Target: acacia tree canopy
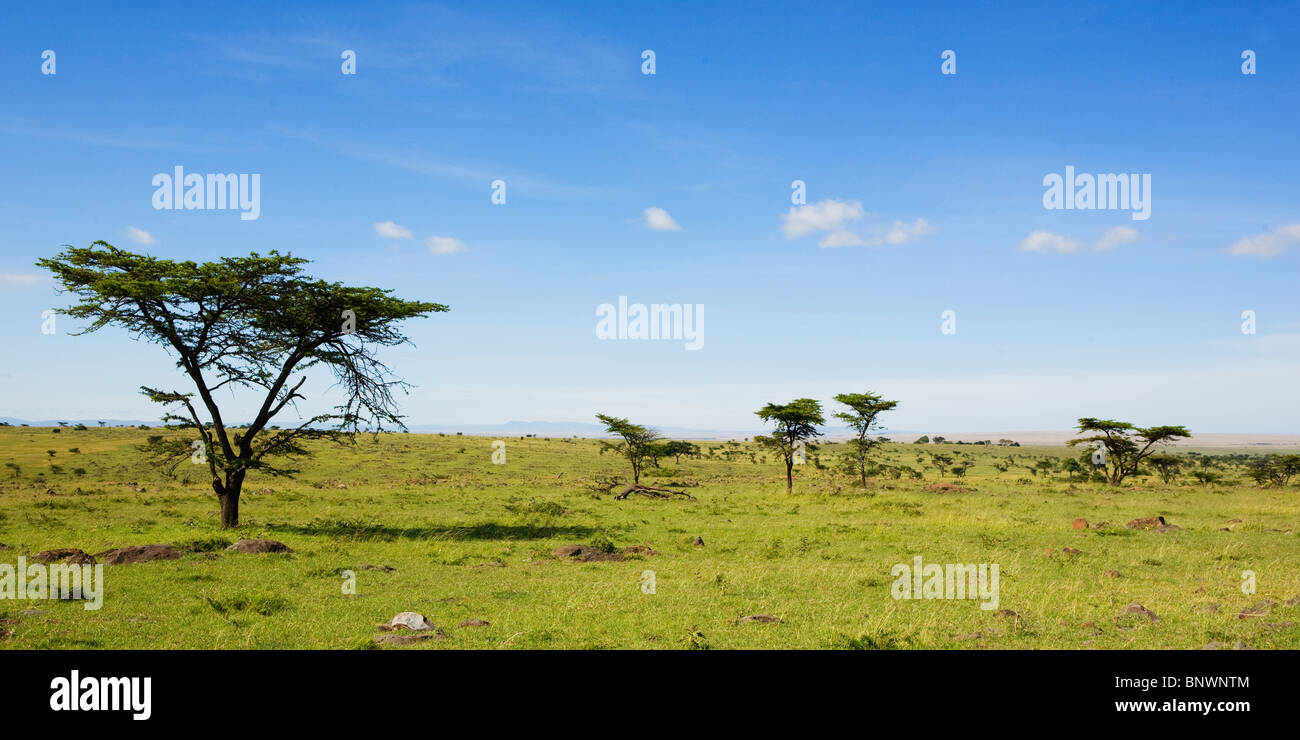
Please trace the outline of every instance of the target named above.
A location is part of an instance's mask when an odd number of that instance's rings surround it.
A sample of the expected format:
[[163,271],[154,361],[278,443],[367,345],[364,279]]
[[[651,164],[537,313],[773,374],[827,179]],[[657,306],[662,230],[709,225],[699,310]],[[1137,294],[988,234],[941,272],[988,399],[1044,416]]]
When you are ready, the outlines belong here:
[[1155,426],[1142,429],[1130,423],[1089,417],[1078,419],[1077,431],[1093,434],[1071,440],[1067,443],[1071,446],[1086,444],[1103,451],[1107,482],[1113,485],[1119,485],[1125,477],[1136,472],[1141,461],[1154,453],[1162,446],[1181,438],[1191,438],[1191,433],[1183,426]]
[[[380,288],[347,286],[302,275],[303,259],[273,251],[264,256],[226,257],[214,262],[173,261],[124,251],[100,240],[86,248],[66,247],[64,253],[37,261],[78,301],[60,313],[90,322],[78,335],[117,325],[139,339],[165,346],[194,385],[194,392],[141,387],[143,394],[171,409],[163,420],[198,431],[214,489],[221,503],[223,529],[238,525],[238,499],[246,473],[256,468],[283,475],[294,471],[273,466],[267,458],[303,454],[303,440],[402,425],[392,393],[409,387],[375,356],[375,348],[409,343],[396,325],[402,320],[449,310],[440,303],[399,300]],[[300,398],[309,368],[329,368],[346,397],[332,412],[315,415],[295,427],[267,431],[270,421]],[[245,428],[230,428],[213,394],[226,386],[252,391],[263,398],[256,415]]]
[[867,482],[867,459],[872,449],[883,440],[879,438],[871,439],[871,433],[879,431],[878,417],[881,413],[897,408],[899,401],[883,399],[879,394],[869,393],[845,393],[836,395],[835,400],[847,407],[849,411],[836,412],[835,417],[847,423],[855,432],[856,436],[851,442],[855,457],[855,467],[860,476],[860,483],[865,489]]
[[816,427],[825,423],[820,403],[816,399],[802,398],[783,404],[769,403],[755,413],[764,421],[774,423],[773,434],[755,436],[754,441],[765,447],[775,450],[784,459],[786,466],[787,494],[792,492],[792,472],[796,454],[800,449],[809,450],[815,448],[810,442],[823,433]]
[[618,443],[601,440],[601,451],[610,450],[625,457],[632,466],[634,483],[639,485],[639,477],[647,461],[654,459],[656,452],[654,445],[661,437],[655,430],[631,422],[627,419],[599,413],[595,416],[604,425],[607,432],[621,437],[623,441]]

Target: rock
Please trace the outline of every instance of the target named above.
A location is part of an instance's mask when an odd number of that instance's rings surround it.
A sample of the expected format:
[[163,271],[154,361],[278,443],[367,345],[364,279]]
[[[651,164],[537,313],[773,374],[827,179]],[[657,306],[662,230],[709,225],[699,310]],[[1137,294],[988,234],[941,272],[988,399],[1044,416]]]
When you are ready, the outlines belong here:
[[150,545],[136,545],[115,549],[98,554],[105,564],[110,565],[134,564],[158,560],[173,560],[181,558],[183,553],[172,545],[166,544],[152,544]]
[[1251,648],[1243,641],[1238,640],[1235,644],[1232,649],[1235,650],[1251,650]]
[[622,554],[643,555],[650,556],[659,554],[658,552],[647,546],[641,545],[633,545],[622,549]]
[[38,616],[46,614],[47,610],[31,608],[33,609],[26,609],[19,612],[20,616]]
[[394,616],[387,625],[380,625],[380,629],[386,631],[393,631],[405,629],[418,632],[434,629],[434,626],[421,614],[414,612],[403,612]]
[[3,543],[0,543],[0,551],[9,550],[10,548],[9,546]]
[[1080,550],[1069,546],[1067,546],[1062,548],[1062,553],[1069,555],[1078,555],[1082,554]]
[[1219,650],[1229,647],[1226,643],[1217,641],[1213,641],[1208,643],[1201,648],[1201,650]]
[[1198,607],[1198,611],[1206,613],[1218,613],[1220,610],[1220,605],[1216,603],[1208,603],[1210,604],[1205,604]]
[[751,615],[742,617],[737,620],[737,623],[780,623],[783,621],[779,618],[771,615],[761,614],[756,615]]
[[45,493],[46,495],[53,496],[58,496],[57,492],[53,489],[47,489]]
[[361,566],[361,569],[366,570],[376,570],[384,572],[392,572],[396,569],[391,566],[385,565],[366,564]]
[[1258,601],[1242,610],[1237,616],[1238,619],[1245,619],[1263,616],[1267,614],[1272,607],[1277,603],[1268,599],[1264,599]]
[[1152,622],[1160,621],[1159,616],[1139,603],[1134,602],[1128,605],[1121,614],[1128,615],[1139,615],[1147,617]]
[[1130,521],[1125,526],[1130,529],[1137,529],[1148,530],[1153,529],[1167,524],[1162,515],[1154,517],[1139,518]]
[[705,544],[701,536],[697,536],[692,540],[692,545],[699,547],[703,547]]
[[280,552],[288,552],[292,554],[293,550],[283,543],[268,539],[240,539],[225,549],[231,551],[250,554]]
[[490,626],[490,622],[477,618],[472,618],[462,621],[458,626],[464,628],[477,627],[485,627]]
[[1154,531],[1161,533],[1165,533],[1179,531],[1182,529],[1176,525],[1168,524],[1156,526]]
[[38,552],[30,556],[34,562],[47,564],[54,563],[60,563],[78,565],[88,564],[92,565],[97,562],[93,556],[77,548],[60,548]]
[[1106,575],[1112,578],[1120,578],[1121,576],[1120,572],[1114,569],[1106,570]]
[[1077,518],[1073,520],[1072,525],[1073,529],[1078,530],[1087,529],[1089,525],[1085,518]]
[[1233,524],[1240,523],[1243,521],[1239,519],[1231,519],[1226,522],[1229,524]]

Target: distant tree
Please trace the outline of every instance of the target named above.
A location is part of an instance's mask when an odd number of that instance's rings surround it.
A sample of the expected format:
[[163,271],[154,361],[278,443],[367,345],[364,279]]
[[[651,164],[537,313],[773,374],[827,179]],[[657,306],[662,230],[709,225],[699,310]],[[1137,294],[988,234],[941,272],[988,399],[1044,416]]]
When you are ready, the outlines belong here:
[[1181,471],[1183,464],[1183,459],[1177,456],[1169,454],[1160,453],[1151,455],[1147,459],[1148,464],[1152,466],[1157,472],[1164,483],[1169,484],[1174,480]]
[[647,463],[653,464],[657,456],[656,442],[661,438],[657,432],[647,427],[633,423],[626,419],[603,414],[596,414],[597,419],[604,425],[606,432],[620,437],[622,441],[617,443],[601,440],[601,451],[612,451],[626,458],[632,467],[634,483],[639,484],[639,477]]
[[926,444],[930,443],[930,437],[927,435],[923,435],[914,440],[914,444]]
[[934,466],[939,472],[941,477],[945,475],[948,468],[954,463],[954,459],[949,455],[941,453],[930,453],[931,461]]
[[856,464],[861,486],[865,488],[867,484],[868,457],[872,449],[880,443],[881,439],[872,439],[870,434],[879,430],[878,417],[883,412],[895,409],[899,401],[885,400],[881,395],[869,393],[845,393],[836,395],[834,400],[848,407],[848,411],[835,412],[834,416],[848,424],[854,431],[856,436],[849,442]]
[[783,404],[769,403],[755,413],[764,421],[774,423],[773,434],[754,436],[755,441],[764,447],[774,450],[784,460],[786,467],[787,494],[792,493],[793,481],[792,471],[796,456],[816,448],[811,442],[823,433],[816,427],[825,423],[820,403],[814,399],[802,398]]
[[1249,465],[1249,473],[1252,479],[1262,486],[1279,487],[1286,486],[1292,477],[1300,474],[1300,455],[1292,454],[1288,455],[1267,455],[1251,461]]
[[936,444],[942,444],[946,442],[946,438],[942,436],[935,436],[932,441]]
[[1079,418],[1077,428],[1080,433],[1092,435],[1070,440],[1067,444],[1074,446],[1086,444],[1105,454],[1100,467],[1106,467],[1106,481],[1112,485],[1119,485],[1127,475],[1135,474],[1141,461],[1158,451],[1159,446],[1168,444],[1180,438],[1190,438],[1191,434],[1184,426],[1158,426],[1141,428],[1125,422],[1092,418]]
[[[222,528],[237,527],[242,486],[249,471],[260,470],[273,475],[291,475],[297,471],[272,465],[270,459],[307,454],[302,442],[316,438],[342,439],[363,429],[402,425],[392,393],[409,387],[376,358],[373,348],[409,342],[395,327],[399,321],[449,309],[438,303],[398,300],[379,288],[346,286],[302,276],[303,259],[272,251],[266,256],[229,257],[201,264],[160,259],[121,250],[101,240],[86,248],[69,247],[61,255],[37,261],[80,301],[61,313],[91,322],[82,335],[112,325],[165,348],[177,357],[176,365],[191,381],[208,418],[202,419],[190,393],[141,387],[149,399],[182,414],[167,413],[163,420],[197,431],[196,449],[181,438],[157,452],[178,462],[201,449],[220,505]],[[293,377],[315,367],[331,371],[344,394],[343,403],[290,429],[263,435],[273,417],[305,395],[300,392],[308,376]],[[228,427],[216,399],[218,390],[248,389],[261,396],[260,407],[246,428]]]
[[681,456],[694,457],[700,455],[700,450],[698,446],[690,442],[673,440],[663,443],[661,446],[663,456],[672,456],[676,464],[680,464],[680,460]]

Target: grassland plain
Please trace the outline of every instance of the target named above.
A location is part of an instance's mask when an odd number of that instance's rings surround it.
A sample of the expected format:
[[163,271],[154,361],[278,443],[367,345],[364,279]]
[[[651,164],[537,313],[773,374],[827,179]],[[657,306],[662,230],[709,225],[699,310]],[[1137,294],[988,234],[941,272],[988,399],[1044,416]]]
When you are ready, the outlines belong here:
[[[1300,648],[1300,606],[1285,603],[1300,594],[1300,490],[1260,487],[1238,475],[1210,485],[1145,476],[1117,488],[1029,470],[1037,461],[1075,456],[1067,447],[925,446],[971,464],[961,480],[927,468],[919,445],[884,444],[878,461],[924,469],[925,479],[877,477],[865,492],[831,463],[840,445],[826,445],[797,472],[795,493],[784,494],[781,465],[747,442],[703,442],[704,458],[667,461],[643,483],[686,485],[697,500],[622,499],[587,488],[598,477],[624,473],[624,462],[587,439],[506,439],[506,464],[492,464],[492,438],[405,434],[360,437],[353,445],[320,444],[295,480],[252,475],[245,486],[239,531],[219,530],[216,501],[199,467],[183,461],[173,475],[139,449],[149,436],[180,432],[123,428],[65,429],[0,427],[0,526],[0,563],[52,547],[77,547],[93,554],[125,545],[171,543],[188,552],[182,559],[105,567],[104,608],[87,612],[79,602],[0,600],[0,649],[374,648],[377,626],[403,610],[424,613],[447,637],[399,649],[510,648],[1004,648],[1191,649],[1214,641],[1260,648]],[[919,555],[928,563],[998,563],[1001,615],[970,600],[894,600],[892,567]],[[659,553],[613,562],[572,562],[551,555],[556,546],[599,543],[649,546]],[[287,543],[295,552],[260,555],[227,552],[223,547],[239,537],[267,537]],[[1125,521],[1159,515],[1182,529],[1165,533],[1125,529]],[[1275,602],[1264,616],[1240,618],[1241,610],[1265,600]],[[1157,613],[1159,621],[1121,613],[1134,601]],[[1258,593],[1242,593],[1242,573],[1256,573]],[[779,616],[780,623],[737,622],[755,613]],[[356,595],[343,593],[344,571],[356,572]],[[1079,517],[1115,527],[1074,529]],[[654,594],[641,589],[646,570],[654,571]],[[928,490],[941,481],[961,489]],[[457,626],[473,617],[488,626]]]

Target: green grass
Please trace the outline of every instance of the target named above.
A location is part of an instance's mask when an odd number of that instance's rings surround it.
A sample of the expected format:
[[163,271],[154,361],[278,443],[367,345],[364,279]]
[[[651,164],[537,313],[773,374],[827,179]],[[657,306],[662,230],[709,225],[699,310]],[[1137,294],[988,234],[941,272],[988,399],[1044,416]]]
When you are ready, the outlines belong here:
[[[832,468],[840,446],[823,446],[817,458],[828,467],[800,466],[794,496],[784,494],[783,468],[748,444],[702,443],[716,450],[711,458],[665,462],[669,475],[642,480],[653,485],[689,482],[698,500],[613,499],[585,487],[597,476],[623,473],[621,462],[590,440],[507,439],[507,464],[491,464],[491,438],[391,434],[344,447],[323,444],[297,480],[249,477],[237,532],[223,532],[202,469],[185,461],[171,478],[135,448],[160,430],[0,428],[0,461],[17,464],[0,475],[0,563],[47,548],[76,547],[94,553],[129,544],[172,543],[189,552],[182,560],[106,567],[104,607],[90,612],[76,602],[0,600],[1,649],[98,648],[357,648],[373,646],[378,626],[400,611],[419,611],[445,632],[446,638],[393,649],[516,648],[953,648],[1197,648],[1214,640],[1260,648],[1300,648],[1300,607],[1284,604],[1300,593],[1300,490],[1260,488],[1229,466],[1220,485],[1141,477],[1119,488],[1027,472],[1037,460],[1075,455],[1067,448],[998,448],[945,444],[942,451],[973,463],[964,479],[942,478],[969,491],[930,493],[938,471],[924,467],[925,480],[877,477],[865,492]],[[892,599],[890,568],[919,554],[929,563],[998,563],[1001,575],[999,608],[1019,612],[1018,619],[980,610],[978,601]],[[606,543],[650,546],[660,554],[612,562],[566,562],[549,554],[558,545]],[[267,537],[288,543],[293,554],[249,555],[225,552],[224,545],[239,537]],[[884,445],[878,460],[920,468],[920,445]],[[1164,534],[1122,528],[1130,519],[1158,515],[1183,529]],[[1263,598],[1279,602],[1264,618],[1237,619],[1239,611]],[[1133,601],[1159,614],[1158,623],[1119,615]],[[1071,529],[1075,517],[1121,525],[1116,530]],[[1242,572],[1255,571],[1259,593],[1241,593]],[[781,623],[736,623],[739,616],[773,614]],[[343,571],[355,571],[356,595],[343,594]],[[655,594],[642,593],[642,573],[654,570]],[[489,621],[489,627],[459,628],[470,617]]]

